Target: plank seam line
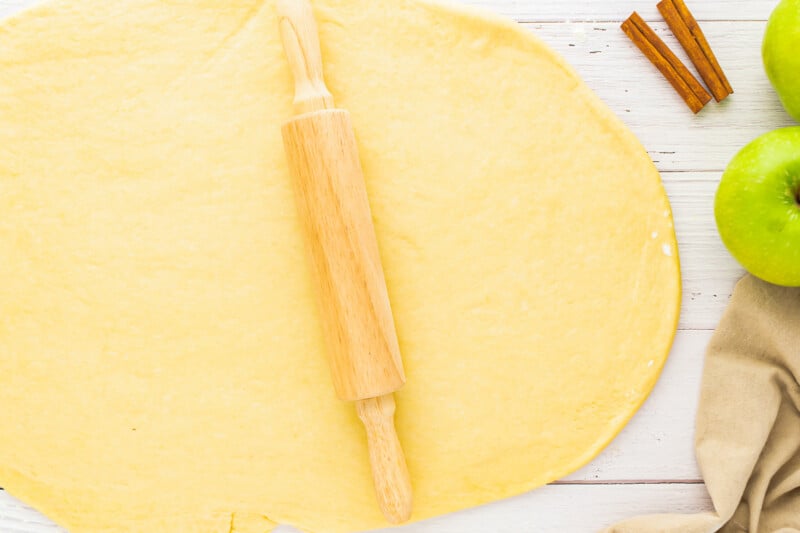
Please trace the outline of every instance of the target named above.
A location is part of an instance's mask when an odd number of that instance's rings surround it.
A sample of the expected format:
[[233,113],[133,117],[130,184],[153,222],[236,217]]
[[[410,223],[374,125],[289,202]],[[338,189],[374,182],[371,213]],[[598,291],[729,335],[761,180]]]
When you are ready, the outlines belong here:
[[560,480],[549,484],[550,486],[591,485],[597,485],[601,486],[606,485],[695,485],[704,484],[703,479],[657,479],[649,480],[645,479],[617,480],[601,480]]
[[674,174],[697,173],[723,173],[725,169],[706,169],[702,170],[698,169],[677,169],[675,170],[660,170],[660,173],[665,174]]
[[[600,24],[622,24],[622,19],[584,19],[542,20],[511,17],[517,22],[524,25],[537,24],[572,24],[576,23],[587,24],[595,23]],[[768,19],[698,19],[697,23],[766,23]],[[646,22],[661,23],[665,24],[663,20],[655,17],[651,18],[645,17]]]

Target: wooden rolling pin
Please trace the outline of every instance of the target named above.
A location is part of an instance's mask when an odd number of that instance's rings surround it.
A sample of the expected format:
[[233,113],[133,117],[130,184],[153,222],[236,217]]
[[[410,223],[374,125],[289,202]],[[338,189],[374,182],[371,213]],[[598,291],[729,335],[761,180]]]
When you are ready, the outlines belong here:
[[393,393],[404,385],[405,377],[355,137],[349,112],[335,108],[333,99],[324,82],[317,26],[308,0],[279,0],[278,8],[281,37],[295,82],[295,117],[283,126],[284,145],[295,184],[297,205],[306,229],[319,291],[323,325],[336,392],[342,400],[355,402],[358,415],[366,429],[373,478],[379,505],[387,520],[396,524],[409,519],[412,503],[412,489],[404,455],[394,425],[395,402]]

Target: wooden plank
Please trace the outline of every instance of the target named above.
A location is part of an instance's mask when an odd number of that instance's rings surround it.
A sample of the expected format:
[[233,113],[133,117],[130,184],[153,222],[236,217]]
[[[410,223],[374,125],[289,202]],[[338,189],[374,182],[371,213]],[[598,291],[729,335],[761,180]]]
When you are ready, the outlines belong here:
[[[783,109],[763,70],[760,50],[765,22],[713,22],[703,24],[704,31],[736,93],[719,104],[712,102],[696,116],[692,115],[678,95],[651,64],[627,38],[616,23],[527,24],[526,27],[564,56],[586,82],[632,130],[639,138],[661,171],[715,170],[721,172],[738,150],[755,137],[774,129],[795,124]],[[652,23],[653,28],[687,65],[692,64],[664,22]]]
[[[534,22],[549,21],[623,21],[634,9],[647,20],[662,20],[656,9],[656,1],[647,0],[506,0],[461,0],[462,3],[489,10],[522,21]],[[687,4],[699,22],[714,20],[766,20],[777,2],[773,0],[687,0]]]
[[718,235],[714,215],[714,199],[720,176],[719,172],[668,172],[661,175],[672,205],[679,246],[683,284],[683,294],[680,329],[715,329],[737,281],[745,272],[728,252]]
[[13,14],[26,7],[32,6],[39,2],[36,0],[0,0],[0,18]]
[[[489,531],[496,533],[518,533],[522,531],[534,531],[538,533],[593,533],[608,525],[632,516],[657,513],[693,513],[712,510],[711,502],[702,484],[622,484],[618,485],[569,485],[549,486],[530,493],[477,508],[394,529],[389,529],[374,533],[482,533]],[[4,533],[66,533],[35,511],[19,503],[6,493],[0,491],[0,530]],[[298,533],[294,528],[283,526],[276,529],[276,533]]]
[[[549,486],[530,493],[485,506],[426,521],[422,523],[374,533],[514,533],[526,532],[547,533],[594,533],[623,519],[646,514],[667,513],[694,513],[712,510],[712,506],[704,486],[700,484],[676,485],[597,485]],[[279,533],[290,533],[291,529],[282,529]]]
[[64,531],[38,512],[20,502],[4,491],[0,493],[0,532],[5,533],[61,533]]

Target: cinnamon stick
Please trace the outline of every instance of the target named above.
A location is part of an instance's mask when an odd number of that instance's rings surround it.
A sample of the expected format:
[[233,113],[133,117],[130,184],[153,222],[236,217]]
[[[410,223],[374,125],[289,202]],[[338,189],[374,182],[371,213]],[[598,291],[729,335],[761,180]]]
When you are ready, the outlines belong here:
[[683,0],[662,0],[657,5],[658,9],[695,66],[718,103],[734,91],[733,90],[720,66],[702,31]]
[[687,68],[683,63],[655,33],[635,10],[629,18],[622,23],[621,28],[631,40],[659,70],[679,94],[694,113],[698,112],[711,100],[711,96]]

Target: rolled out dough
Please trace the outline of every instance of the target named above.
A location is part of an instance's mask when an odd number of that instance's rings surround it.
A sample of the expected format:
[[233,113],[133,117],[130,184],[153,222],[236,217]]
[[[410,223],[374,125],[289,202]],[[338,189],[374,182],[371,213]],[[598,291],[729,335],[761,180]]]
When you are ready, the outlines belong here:
[[[363,434],[352,405],[339,402],[333,392],[280,137],[280,124],[291,115],[292,83],[279,41],[273,2],[254,0],[57,0],[24,12],[0,27],[0,485],[74,532],[261,533],[280,522],[317,532],[343,532],[384,525],[375,502]],[[517,494],[564,476],[588,462],[617,434],[652,389],[672,342],[679,308],[679,269],[670,209],[657,172],[638,142],[555,53],[519,27],[484,14],[412,0],[319,0],[315,2],[329,85],[340,105],[352,110],[408,379],[398,398],[397,424],[413,478],[416,520]]]

